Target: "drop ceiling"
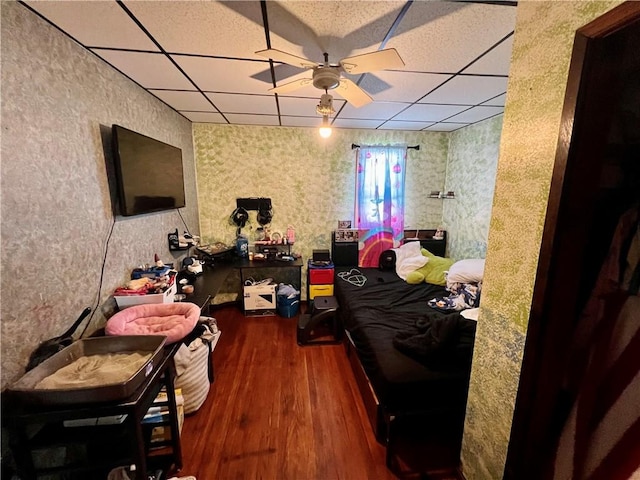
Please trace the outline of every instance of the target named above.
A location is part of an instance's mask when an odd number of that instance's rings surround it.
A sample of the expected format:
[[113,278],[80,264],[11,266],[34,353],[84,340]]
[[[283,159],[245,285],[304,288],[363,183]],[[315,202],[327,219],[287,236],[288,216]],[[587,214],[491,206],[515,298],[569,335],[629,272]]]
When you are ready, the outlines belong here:
[[228,124],[314,127],[322,122],[315,109],[323,92],[311,85],[287,94],[274,94],[270,89],[301,78],[310,78],[310,71],[267,59],[254,52],[270,48],[277,49],[321,64],[326,51],[332,64],[343,58],[389,48],[395,48],[405,63],[404,67],[356,75],[342,74],[358,85],[374,99],[368,104],[357,109],[334,92],[332,124],[340,128],[452,131],[503,113],[515,21],[515,2],[459,1],[224,1],[76,1],[27,1],[23,4],[166,104],[193,122]]

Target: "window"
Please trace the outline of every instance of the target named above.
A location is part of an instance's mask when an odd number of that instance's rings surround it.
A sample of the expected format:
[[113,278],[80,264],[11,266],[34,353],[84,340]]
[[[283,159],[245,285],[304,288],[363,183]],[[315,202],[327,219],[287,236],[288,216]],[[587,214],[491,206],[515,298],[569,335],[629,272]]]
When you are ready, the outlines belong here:
[[356,228],[360,230],[360,238],[361,246],[359,256],[359,265],[365,267],[372,266],[377,267],[380,253],[385,250],[398,246],[403,236],[404,228],[404,198],[406,155],[406,146],[398,147],[362,147],[357,150],[356,185],[356,205],[355,210]]

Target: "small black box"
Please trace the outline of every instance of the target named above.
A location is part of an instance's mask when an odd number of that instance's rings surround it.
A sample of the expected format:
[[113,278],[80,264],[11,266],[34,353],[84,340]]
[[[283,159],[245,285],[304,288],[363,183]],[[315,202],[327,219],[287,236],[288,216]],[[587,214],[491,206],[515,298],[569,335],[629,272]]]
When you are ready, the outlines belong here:
[[314,249],[312,253],[312,261],[315,262],[330,262],[331,258],[329,250],[327,249],[318,250]]

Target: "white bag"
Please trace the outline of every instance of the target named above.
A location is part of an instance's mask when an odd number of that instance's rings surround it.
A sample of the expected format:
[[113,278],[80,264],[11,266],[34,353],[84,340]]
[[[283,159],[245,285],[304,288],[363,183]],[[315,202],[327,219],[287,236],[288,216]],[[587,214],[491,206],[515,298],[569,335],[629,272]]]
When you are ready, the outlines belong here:
[[217,339],[220,333],[215,323],[215,318],[212,323],[207,320],[199,322],[196,328],[200,328],[203,333],[189,344],[184,344],[179,348],[174,357],[176,372],[175,388],[181,388],[184,401],[184,410],[185,414],[193,413],[199,409],[206,399],[210,388],[210,384],[213,380],[213,372],[210,358]]

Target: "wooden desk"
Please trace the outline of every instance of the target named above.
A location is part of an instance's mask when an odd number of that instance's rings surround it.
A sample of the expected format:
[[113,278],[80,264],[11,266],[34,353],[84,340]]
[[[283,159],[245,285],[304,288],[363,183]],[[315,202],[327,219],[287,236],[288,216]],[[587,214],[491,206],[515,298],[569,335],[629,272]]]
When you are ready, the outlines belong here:
[[[89,472],[103,472],[121,466],[136,465],[136,478],[147,480],[148,449],[143,432],[142,420],[162,387],[166,387],[171,431],[170,453],[157,458],[166,473],[171,466],[177,469],[182,469],[182,457],[174,383],[175,371],[173,357],[181,344],[177,343],[166,347],[163,356],[151,374],[131,397],[118,402],[103,402],[63,405],[29,405],[9,394],[3,400],[3,423],[9,433],[9,442],[21,477],[27,480],[35,479],[40,476],[73,472],[83,475],[87,478],[97,478]],[[87,458],[93,444],[110,444],[109,435],[115,439],[110,449],[104,448],[98,459],[90,458],[76,464],[44,468],[38,468],[34,465],[33,452],[58,446],[71,445],[85,445]],[[107,416],[126,414],[126,419],[122,424],[75,427],[65,427],[63,421]],[[109,453],[123,442],[128,443],[127,455],[117,458],[109,458]],[[30,436],[29,432],[37,425],[43,426],[35,435]]]

